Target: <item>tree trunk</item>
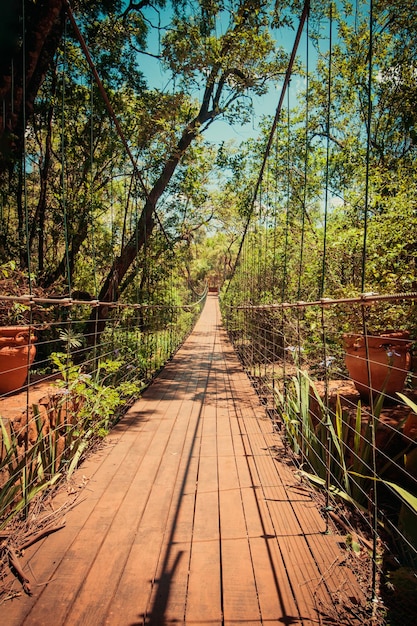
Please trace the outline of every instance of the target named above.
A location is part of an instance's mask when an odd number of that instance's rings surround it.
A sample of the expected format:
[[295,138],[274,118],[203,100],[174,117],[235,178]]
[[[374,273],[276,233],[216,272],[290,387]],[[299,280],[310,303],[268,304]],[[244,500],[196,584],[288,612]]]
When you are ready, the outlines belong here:
[[[130,239],[121,252],[120,256],[116,258],[100,291],[98,298],[101,303],[118,301],[119,287],[130,266],[152,232],[155,225],[154,213],[159,199],[165,190],[173,175],[183,155],[197,135],[200,124],[213,117],[202,109],[198,116],[185,128],[174,152],[166,162],[161,174],[149,194],[135,229]],[[102,304],[92,310],[89,321],[86,326],[85,333],[88,346],[96,345],[105,327],[109,308],[106,304]]]
[[[39,170],[40,186],[38,203],[30,232],[29,249],[32,250],[34,238],[38,236],[38,271],[41,276],[44,273],[45,267],[44,259],[45,247],[44,235],[47,204],[48,179],[50,171],[50,167],[52,152],[52,141],[53,119],[55,108],[53,103],[49,107],[47,117],[47,134],[45,140],[45,148],[43,158]],[[56,72],[54,72],[52,84],[52,95],[55,95],[57,81]]]
[[10,172],[22,153],[24,144],[24,128],[26,119],[31,115],[35,98],[53,59],[62,37],[65,20],[65,0],[45,0],[41,2],[24,2],[25,16],[22,15],[22,0],[6,0],[7,4],[2,6],[1,16],[8,17],[4,28],[10,27],[7,39],[1,47],[0,70],[0,101],[3,105],[0,109],[0,177],[6,170]]
[[50,287],[62,277],[67,278],[68,274],[71,282],[73,274],[75,263],[79,252],[88,235],[89,220],[84,216],[77,225],[77,230],[72,236],[69,245],[68,253],[65,251],[55,270],[46,275],[41,285],[46,288]]

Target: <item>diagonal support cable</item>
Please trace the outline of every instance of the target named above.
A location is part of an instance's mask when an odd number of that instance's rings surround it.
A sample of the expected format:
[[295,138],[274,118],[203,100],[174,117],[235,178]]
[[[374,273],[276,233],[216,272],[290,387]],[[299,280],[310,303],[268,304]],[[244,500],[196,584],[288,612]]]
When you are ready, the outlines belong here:
[[136,160],[134,157],[123,131],[99,76],[93,60],[92,59],[84,38],[76,22],[69,0],[65,0],[66,8],[68,16],[77,38],[80,44],[93,75],[108,112],[117,130],[119,136],[132,163],[135,173],[141,185],[145,198],[148,198],[149,194],[142,177],[138,169]]
[[[149,193],[138,168],[137,164],[123,131],[99,76],[97,70],[89,52],[86,42],[76,22],[69,0],[65,0],[66,8],[69,19],[86,58],[106,107],[109,114],[116,127],[119,136],[131,161],[135,173],[140,183],[143,192],[146,199],[149,197]],[[156,210],[154,210],[155,215],[158,223],[167,242],[170,244],[172,243],[165,230]]]
[[253,213],[253,210],[260,185],[262,181],[266,164],[271,148],[275,132],[280,116],[285,95],[291,78],[292,70],[294,63],[304,25],[309,13],[310,5],[310,1],[306,0],[304,5],[291,54],[285,76],[280,97],[264,154],[263,160],[253,194],[249,215],[245,226],[240,245],[236,258],[231,277],[231,280],[235,273],[240,257],[245,239]]

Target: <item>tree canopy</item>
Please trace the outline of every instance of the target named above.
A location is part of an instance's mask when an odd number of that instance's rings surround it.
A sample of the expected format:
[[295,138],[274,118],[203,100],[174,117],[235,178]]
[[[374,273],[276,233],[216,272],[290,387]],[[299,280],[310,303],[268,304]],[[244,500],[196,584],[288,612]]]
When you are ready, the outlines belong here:
[[[0,68],[0,123],[2,212],[0,222],[0,251],[2,263],[15,260],[23,270],[28,268],[39,284],[52,290],[84,289],[103,302],[115,301],[145,279],[145,259],[152,236],[157,250],[165,247],[185,263],[187,278],[211,276],[222,283],[231,273],[242,230],[251,210],[251,194],[265,150],[271,119],[264,119],[264,133],[241,146],[209,145],[204,132],[219,119],[238,127],[252,118],[254,98],[281,84],[302,3],[254,1],[139,2],[115,0],[92,2],[56,0],[23,3],[9,0],[0,9],[4,31]],[[339,209],[330,208],[327,218],[327,289],[333,292],[360,287],[361,241],[366,210],[371,219],[367,254],[369,283],[400,271],[405,281],[385,281],[386,288],[412,288],[412,273],[399,270],[413,259],[415,244],[409,222],[404,227],[402,248],[392,235],[402,230],[392,223],[399,211],[413,218],[415,175],[415,39],[413,33],[413,3],[374,2],[371,42],[369,5],[317,2],[311,4],[309,23],[309,67],[303,50],[299,50],[290,91],[297,80],[297,101],[281,116],[263,186],[268,189],[268,211],[273,209],[274,241],[284,242],[271,263],[269,297],[284,291],[296,296],[300,283],[305,285],[305,297],[315,297],[323,245],[323,201],[326,186],[332,204],[338,197]],[[280,262],[302,238],[308,252],[277,280]],[[391,241],[397,253],[390,272],[381,272],[380,240]],[[356,244],[340,265],[339,245],[345,249],[345,235],[354,229]],[[150,58],[166,81],[164,89],[155,86],[148,68]],[[367,184],[369,204],[364,207]],[[304,239],[305,224],[311,229]]]

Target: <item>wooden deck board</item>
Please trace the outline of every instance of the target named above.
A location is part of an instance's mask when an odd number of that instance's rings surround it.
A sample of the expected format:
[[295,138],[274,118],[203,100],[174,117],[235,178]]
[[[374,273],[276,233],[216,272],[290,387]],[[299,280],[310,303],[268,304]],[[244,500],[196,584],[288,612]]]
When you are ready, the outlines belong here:
[[76,480],[87,481],[82,501],[67,514],[66,528],[28,549],[22,561],[29,577],[35,580],[33,597],[22,596],[0,606],[0,623],[10,626],[120,626],[147,624],[227,625],[238,624],[292,624],[307,625],[320,623],[319,609],[333,604],[332,592],[362,598],[359,587],[350,571],[342,565],[343,553],[336,537],[323,534],[326,525],[308,491],[300,484],[289,466],[279,460],[285,451],[221,327],[216,297],[209,296],[206,308],[192,335],[158,378],[112,432],[102,450],[90,457],[76,475]]

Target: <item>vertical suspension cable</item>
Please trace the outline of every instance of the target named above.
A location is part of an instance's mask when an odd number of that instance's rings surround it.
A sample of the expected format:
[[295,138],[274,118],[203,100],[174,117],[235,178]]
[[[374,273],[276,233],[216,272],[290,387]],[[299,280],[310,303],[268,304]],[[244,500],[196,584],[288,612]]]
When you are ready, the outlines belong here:
[[95,233],[94,224],[94,217],[93,215],[95,202],[94,201],[94,115],[95,111],[94,109],[95,105],[94,98],[94,80],[92,75],[90,86],[90,212],[91,240],[92,249],[93,269],[93,280],[95,297],[97,300],[98,294],[97,274],[96,261]]
[[[307,16],[306,25],[306,90],[305,113],[304,142],[304,159],[303,182],[303,197],[302,202],[300,247],[297,292],[297,301],[301,301],[302,285],[302,281],[304,262],[305,229],[306,217],[308,171],[309,137],[308,133],[309,129],[309,20]],[[297,334],[298,356],[300,368],[302,364],[301,337],[301,318],[304,313],[304,309],[298,307],[297,312]]]
[[[136,252],[135,263],[136,267],[135,302],[140,304],[141,300],[140,286],[142,277],[139,278],[139,258],[138,251],[139,245],[138,238],[139,234],[136,225],[139,219],[138,198],[138,191],[135,183],[134,194],[135,235],[135,244]],[[142,332],[141,324],[143,317],[143,313],[141,308],[137,308],[134,313],[135,317],[135,324],[134,333],[136,348],[136,365],[137,371],[140,371],[141,340]]]
[[[299,256],[299,261],[297,291],[297,301],[301,301],[302,283],[304,260],[305,227],[306,217],[307,190],[308,170],[308,161],[309,147],[308,138],[309,116],[309,20],[307,16],[306,25],[306,90],[305,113],[304,140],[304,159],[303,182],[303,194],[301,210],[301,230]],[[301,319],[304,314],[304,309],[298,307],[296,311],[297,339],[297,344],[298,352],[297,356],[298,362],[298,377],[299,383],[301,386],[302,350],[301,325]],[[304,421],[301,421],[301,447],[300,451],[301,457],[301,462],[305,463],[305,447]]]
[[[287,96],[287,122],[286,126],[287,142],[287,165],[286,194],[286,209],[284,239],[283,269],[281,291],[281,303],[285,301],[287,290],[288,255],[289,223],[290,225],[290,192],[291,188],[290,183],[290,161],[291,157],[290,144],[290,80],[288,81]],[[286,370],[287,360],[287,353],[285,319],[285,311],[283,307],[281,310],[281,329],[283,356],[283,369],[284,391],[284,398],[286,398],[287,392],[287,386],[285,382],[287,378]]]
[[[116,232],[115,203],[114,180],[114,166],[112,166],[110,173],[110,195],[109,199],[110,203],[110,262],[111,266],[115,260]],[[116,320],[120,319],[119,308],[117,308],[112,310],[111,319],[111,350],[112,354],[116,354]],[[110,121],[109,136],[111,141],[113,141],[113,121],[111,118]]]
[[[365,349],[367,365],[367,370],[370,389],[371,428],[372,448],[373,497],[372,506],[373,553],[372,564],[372,599],[375,603],[377,599],[377,551],[378,529],[378,514],[376,440],[377,419],[375,415],[374,398],[372,386],[371,372],[369,354],[368,334],[365,307],[362,307],[362,322],[365,341]],[[365,184],[364,221],[363,238],[362,261],[362,276],[361,287],[363,293],[365,291],[366,281],[367,239],[367,232],[369,205],[369,189],[371,142],[372,100],[373,47],[373,0],[370,0],[369,11],[369,33],[368,56],[367,113],[367,136],[366,151]]]
[[290,82],[289,80],[287,92],[287,175],[286,198],[286,216],[284,238],[284,262],[282,283],[281,296],[281,302],[284,302],[287,294],[286,286],[288,274],[288,245],[289,235],[290,213],[290,199],[291,193],[290,172],[291,168],[290,129],[290,125],[291,121],[290,116]]
[[330,133],[331,111],[331,100],[332,62],[332,58],[333,18],[333,2],[330,2],[329,27],[329,47],[328,70],[327,108],[326,119],[326,154],[325,177],[325,191],[324,214],[324,227],[323,240],[322,263],[321,282],[319,292],[319,298],[323,297],[325,289],[327,244],[327,226],[329,195],[329,170],[330,148]]
[[26,41],[24,0],[23,2],[23,20],[22,35],[23,39],[22,46],[22,72],[23,76],[22,83],[22,98],[23,102],[22,113],[23,139],[22,177],[23,187],[23,199],[25,226],[26,261],[28,274],[29,293],[32,295],[32,275],[31,266],[30,243],[28,204],[27,181],[27,169],[26,165],[27,153],[26,125],[27,121],[26,116],[26,61],[25,57],[26,53]]
[[303,181],[304,185],[303,189],[302,212],[301,229],[300,246],[299,269],[297,292],[297,300],[301,300],[302,280],[304,257],[305,227],[306,215],[307,193],[308,169],[309,142],[308,139],[309,113],[309,21],[307,17],[306,26],[306,96],[305,127],[305,145]]
[[[95,203],[94,200],[94,108],[95,104],[94,99],[94,81],[92,75],[90,86],[90,200],[89,217],[88,221],[91,229],[91,240],[93,267],[93,281],[95,298],[98,299],[98,290],[96,264],[95,235],[94,222],[93,216]],[[99,347],[96,340],[94,340],[93,347],[93,355],[94,371],[98,377],[99,370],[98,367],[98,349]],[[95,324],[94,331],[95,337],[97,336],[99,319],[98,318],[100,307],[95,307]]]
[[[25,57],[26,51],[26,34],[25,30],[26,26],[25,0],[22,0],[22,99],[23,103],[22,112],[23,136],[22,177],[24,205],[25,225],[25,231],[28,278],[30,294],[32,291],[29,240],[28,213],[27,198],[26,153],[27,149],[26,136],[26,61]],[[30,487],[28,483],[29,468],[27,463],[28,459],[29,437],[29,421],[30,417],[29,406],[30,399],[29,394],[29,379],[26,390],[26,427],[24,437],[24,456],[26,460],[23,471],[24,479],[23,498],[24,496],[24,514],[27,518],[29,505],[28,496],[28,491]],[[30,321],[28,343],[27,365],[29,371],[32,316],[32,307],[30,307]],[[12,93],[12,102],[13,100],[13,91]]]
[[[170,357],[173,352],[174,348],[174,342],[172,336],[172,330],[175,322],[175,328],[177,328],[177,317],[182,314],[175,308],[176,302],[175,296],[176,290],[174,282],[174,273],[175,257],[174,252],[169,245],[167,251],[167,256],[170,261],[171,267],[169,279],[169,290],[170,292],[169,299],[171,307],[168,311],[168,317],[170,325],[169,328],[169,344],[168,348]],[[175,338],[175,346],[178,344],[177,340]],[[190,287],[188,283],[187,283],[188,290]]]
[[67,58],[67,19],[65,18],[64,24],[63,47],[62,72],[61,114],[61,147],[61,198],[63,214],[63,220],[65,244],[65,254],[67,281],[68,292],[70,298],[72,289],[71,282],[69,251],[68,223],[66,199],[66,152],[65,129],[66,118],[65,117],[65,99],[66,101],[65,85]]
[[[145,219],[144,226],[144,247],[143,245],[144,257],[143,265],[144,269],[143,290],[144,296],[146,292],[145,303],[151,305],[149,289],[150,291],[150,282],[148,262],[148,238],[147,223]],[[151,308],[147,306],[144,311],[144,320],[145,346],[145,365],[146,369],[145,376],[149,381],[149,373],[151,369],[150,354],[150,330]]]
[[[278,133],[276,133],[275,136],[274,152],[275,156],[274,167],[274,180],[273,219],[273,246],[272,269],[272,275],[275,276],[277,271],[277,225],[278,203],[278,137]],[[274,282],[272,295],[274,301],[276,296],[275,291],[275,284]]]
[[256,304],[260,304],[261,300],[262,290],[262,237],[263,233],[262,230],[263,208],[262,204],[263,192],[263,181],[260,182],[259,189],[258,200],[259,204],[257,226],[257,289],[257,293]]
[[[272,271],[272,302],[274,302],[276,297],[275,288],[275,283],[274,278],[277,272],[277,225],[278,203],[278,174],[277,170],[278,166],[278,133],[275,134],[274,153],[275,157],[274,161],[273,174],[274,178],[273,185],[273,198],[272,202],[273,208],[273,219],[272,223],[273,231]],[[275,312],[273,315],[273,334],[272,357],[273,361],[272,370],[272,382],[273,404],[275,407],[275,384],[276,376],[275,365],[277,357],[277,333],[275,330]]]
[[[270,179],[270,164],[271,158],[269,154],[267,165],[265,184],[265,223],[264,228],[265,234],[264,257],[263,275],[265,295],[263,302],[271,302],[271,289],[269,273],[269,253],[270,207],[270,199],[269,195],[270,189],[269,185]],[[264,384],[266,386],[267,377],[269,366],[269,350],[270,328],[271,328],[269,316],[264,312],[265,321],[261,320],[262,330],[264,336],[263,338],[264,372],[263,370]],[[266,396],[266,389],[262,394]]]
[[[246,244],[242,251],[242,258],[238,268],[235,283],[232,305],[238,304],[249,304],[250,300],[250,273],[246,251]],[[241,355],[243,355],[246,343],[246,320],[247,318],[246,309],[241,310],[231,309],[231,313],[238,329],[240,329],[239,335]],[[241,295],[240,297],[238,286],[242,285]],[[246,276],[246,280],[242,277]]]
[[[324,224],[321,281],[319,292],[319,297],[322,298],[324,294],[326,277],[327,263],[327,224],[329,197],[330,137],[331,109],[331,98],[332,94],[331,89],[332,80],[333,22],[333,3],[331,0],[329,8],[329,46],[328,69],[327,107],[326,122],[326,150],[325,183]],[[331,461],[331,439],[330,426],[329,393],[328,387],[329,379],[327,360],[326,332],[325,321],[325,309],[322,305],[320,310],[321,318],[322,346],[322,351],[324,367],[324,407],[325,415],[323,416],[326,427],[326,442],[325,459],[326,467],[325,494],[326,500],[325,511],[330,512]],[[326,515],[326,532],[329,532],[329,516]]]
[[370,163],[371,137],[372,103],[372,75],[373,53],[373,0],[370,0],[370,6],[369,10],[370,14],[369,23],[369,40],[368,63],[367,107],[367,132],[366,155],[365,178],[364,218],[362,257],[362,268],[361,291],[365,292],[366,277],[367,243],[367,234],[369,203],[369,185]]
[[[66,93],[66,87],[67,51],[67,16],[64,19],[63,44],[62,65],[61,78],[62,82],[61,95],[61,176],[60,185],[61,183],[61,193],[62,215],[64,231],[65,251],[65,265],[68,294],[71,299],[72,296],[72,289],[71,274],[69,252],[69,238],[68,225],[66,185],[66,142],[65,133],[66,119],[65,115]],[[69,307],[66,346],[66,364],[65,369],[68,373],[70,366],[70,335],[72,320],[72,311]],[[65,402],[65,409],[68,413],[69,407],[69,397],[66,393]]]

